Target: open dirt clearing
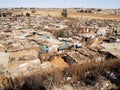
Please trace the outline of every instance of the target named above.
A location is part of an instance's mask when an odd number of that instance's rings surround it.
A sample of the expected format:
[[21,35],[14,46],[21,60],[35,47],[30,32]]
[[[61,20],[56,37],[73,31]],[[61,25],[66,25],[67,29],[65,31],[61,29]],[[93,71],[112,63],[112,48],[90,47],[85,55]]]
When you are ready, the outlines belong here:
[[[73,12],[68,12],[68,18],[79,18],[83,17],[81,18],[95,19],[109,20],[120,21],[120,15],[116,15],[104,14],[99,14],[87,13]],[[60,9],[56,10],[36,10],[36,13],[33,13],[33,15],[44,16],[50,16],[48,15],[55,17],[61,17],[61,14],[62,10],[58,10]],[[23,10],[16,13],[21,13],[25,14],[27,12],[31,13],[31,10]]]

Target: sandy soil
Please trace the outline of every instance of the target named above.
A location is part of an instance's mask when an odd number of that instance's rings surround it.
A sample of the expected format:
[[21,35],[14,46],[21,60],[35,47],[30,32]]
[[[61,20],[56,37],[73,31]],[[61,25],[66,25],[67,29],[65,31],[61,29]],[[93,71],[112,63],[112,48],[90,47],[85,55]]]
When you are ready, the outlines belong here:
[[61,57],[53,57],[55,58],[51,61],[52,65],[53,65],[58,68],[62,69],[69,66]]

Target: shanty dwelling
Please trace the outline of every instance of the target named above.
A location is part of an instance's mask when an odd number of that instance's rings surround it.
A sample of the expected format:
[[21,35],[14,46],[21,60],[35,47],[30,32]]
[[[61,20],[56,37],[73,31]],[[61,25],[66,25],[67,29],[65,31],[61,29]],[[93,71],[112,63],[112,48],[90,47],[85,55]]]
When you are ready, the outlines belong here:
[[97,32],[97,35],[100,35],[105,36],[106,34],[106,32],[107,28],[102,28],[104,27],[100,28],[99,28]]
[[8,42],[6,47],[6,51],[9,52],[13,52],[20,51],[24,49],[23,44],[22,46],[20,42]]
[[53,29],[57,30],[64,29],[68,27],[67,25],[59,24],[50,24],[44,27],[44,28],[49,30]]
[[30,60],[26,62],[24,61],[23,61],[19,62],[21,61],[13,63],[12,64],[8,69],[8,72],[9,70],[8,74],[6,71],[6,77],[9,77],[9,74],[10,73],[11,76],[13,77],[17,77],[21,74],[20,73],[24,76],[34,73],[32,72],[36,70],[37,72],[38,67],[39,69],[41,64],[39,59],[33,59],[35,60]]
[[49,42],[45,44],[48,46],[49,50],[49,52],[57,52],[58,51],[58,47],[62,45],[62,44],[63,43],[58,40],[54,38],[49,38],[47,41]]
[[21,61],[30,60],[38,59],[38,51],[37,51],[33,49],[28,49],[30,50],[25,50],[17,52],[14,52],[10,53],[10,62],[17,61],[23,60]]
[[0,51],[4,51],[5,47],[3,44],[0,44]]
[[86,33],[95,33],[96,31],[97,30],[93,27],[87,27],[86,29]]
[[80,34],[81,33],[95,33],[96,31],[97,30],[93,27],[89,27],[80,26],[76,27],[76,31]]
[[53,36],[49,37],[46,38],[46,36],[42,36],[42,39],[41,37],[39,41],[34,41],[37,42],[38,46],[39,44],[40,49],[44,50],[43,51],[42,53],[46,53],[57,52],[58,51],[58,47],[62,45],[62,42],[61,42],[55,38]]
[[106,55],[106,59],[108,59],[113,58],[111,59],[116,58],[120,58],[120,43],[102,43],[104,44],[100,44],[103,48],[104,49],[100,49],[99,52]]
[[96,35],[93,33],[84,33],[79,36],[82,37],[84,42],[86,42],[90,41],[90,40],[95,38]]
[[106,36],[113,34],[113,29],[110,29],[106,27],[101,27],[103,28],[99,28],[97,31],[97,35]]
[[111,37],[109,39],[110,44],[111,43],[116,43],[116,40],[118,39]]
[[89,58],[83,55],[78,52],[74,51],[69,51],[71,52],[67,52],[66,54],[67,55],[63,57],[66,63],[67,62],[69,64],[76,64],[74,63],[82,64],[88,62],[89,62]]
[[113,34],[114,30],[115,29],[107,29],[106,32],[107,37],[108,36]]
[[115,55],[107,51],[101,50],[99,50],[99,53],[104,55],[104,60],[115,59],[117,58]]
[[105,40],[103,41],[110,43],[116,43],[117,42],[117,38],[111,37],[110,37]]
[[74,44],[76,48],[82,48],[82,43],[78,43],[80,42]]
[[19,25],[16,25],[12,27],[16,30],[18,30],[25,29],[23,27]]
[[120,35],[120,26],[116,28],[118,29],[115,31],[117,31],[117,35]]
[[4,73],[5,69],[8,68],[9,64],[9,59],[10,53],[2,52],[0,52],[0,73]]
[[79,34],[82,33],[89,33],[90,31],[91,30],[87,28],[82,26],[77,26],[79,27],[76,27],[77,34],[78,32]]
[[29,41],[33,41],[34,42],[38,45],[40,49],[40,53],[46,53],[57,52],[58,48],[58,47],[62,45],[62,42],[61,42],[54,37],[51,33],[43,31],[42,31],[38,33],[36,33],[33,35],[29,37],[28,36]]
[[116,41],[118,43],[120,43],[120,38],[117,38]]
[[58,39],[62,42],[62,44],[58,49],[59,51],[63,51],[68,49],[72,49],[70,48],[74,47],[74,40],[71,38],[63,38],[59,37]]
[[58,40],[54,38],[51,38],[47,37],[46,39],[42,38],[41,38],[37,41],[33,40],[39,45],[39,56],[41,60],[44,60],[49,59],[50,55],[54,55],[58,53],[58,50],[59,46],[63,45],[61,44],[63,43]]
[[63,44],[62,45],[58,47],[58,51],[63,51],[63,52],[67,49],[68,45],[68,44],[64,39],[62,42]]
[[37,32],[35,33],[41,37],[41,38],[46,39],[50,37],[53,37],[53,35],[49,32],[44,31],[40,31],[38,34]]

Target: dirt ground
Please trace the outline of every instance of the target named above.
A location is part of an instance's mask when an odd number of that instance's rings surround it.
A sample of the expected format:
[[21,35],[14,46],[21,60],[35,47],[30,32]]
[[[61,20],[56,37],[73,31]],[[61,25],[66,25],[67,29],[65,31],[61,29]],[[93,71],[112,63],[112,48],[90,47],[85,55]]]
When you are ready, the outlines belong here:
[[2,82],[3,76],[4,75],[0,75],[0,90],[3,88]]
[[[68,18],[79,18],[83,17],[81,18],[95,19],[108,20],[120,21],[120,15],[115,15],[103,14],[99,14],[87,13],[73,12],[68,12]],[[61,14],[62,10],[36,10],[36,13],[33,13],[32,15],[45,16],[61,17]],[[27,12],[31,13],[31,10],[23,10],[15,13],[21,13],[26,14]]]
[[62,69],[69,66],[61,57],[53,57],[55,58],[51,61],[52,65],[58,68]]

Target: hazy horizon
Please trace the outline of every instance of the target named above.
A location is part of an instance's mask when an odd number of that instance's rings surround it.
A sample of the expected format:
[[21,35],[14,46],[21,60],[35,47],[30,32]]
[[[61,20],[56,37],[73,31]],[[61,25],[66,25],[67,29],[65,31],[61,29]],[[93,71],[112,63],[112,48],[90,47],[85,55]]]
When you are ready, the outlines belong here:
[[43,0],[45,1],[41,0],[16,0],[18,1],[14,0],[0,0],[0,8],[21,8],[19,7],[28,8],[32,7],[37,8],[96,8],[111,9],[116,9],[120,8],[120,0],[116,0],[112,1],[114,0],[108,0],[110,1],[106,0],[107,1],[101,0],[73,0],[75,1],[69,0],[53,0],[55,1],[51,0]]

